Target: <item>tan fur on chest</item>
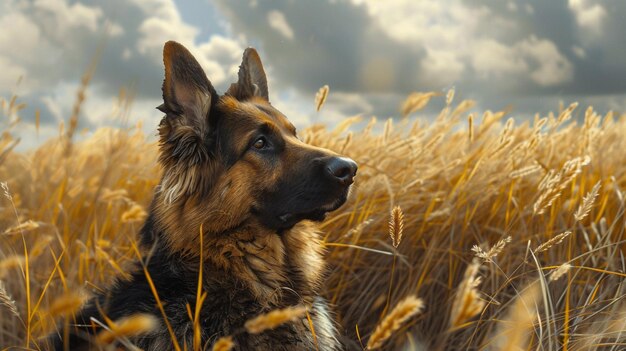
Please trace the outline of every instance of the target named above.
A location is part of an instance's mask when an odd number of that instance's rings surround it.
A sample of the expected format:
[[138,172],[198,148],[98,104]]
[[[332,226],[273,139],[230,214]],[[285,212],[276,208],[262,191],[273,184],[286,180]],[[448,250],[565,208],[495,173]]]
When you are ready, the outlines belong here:
[[321,254],[322,248],[319,237],[313,224],[306,222],[302,222],[290,230],[280,234],[262,229],[256,225],[247,226],[219,236],[206,238],[203,256],[216,267],[232,274],[248,287],[260,303],[268,307],[280,304],[280,300],[284,289],[294,290],[306,303],[317,294],[324,266]]

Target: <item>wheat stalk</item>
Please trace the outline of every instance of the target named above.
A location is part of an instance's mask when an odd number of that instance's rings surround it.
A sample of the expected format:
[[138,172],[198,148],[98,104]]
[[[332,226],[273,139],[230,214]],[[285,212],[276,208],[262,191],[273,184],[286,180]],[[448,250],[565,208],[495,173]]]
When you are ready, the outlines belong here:
[[378,324],[368,341],[366,349],[373,350],[381,347],[385,341],[389,339],[394,332],[404,325],[405,322],[412,317],[421,312],[423,305],[423,301],[415,296],[408,296],[398,303],[390,313]]
[[10,201],[14,200],[13,199],[8,186],[8,182],[0,182],[0,187],[1,187],[3,191],[3,195]]
[[147,216],[147,213],[141,205],[134,203],[131,208],[124,212],[121,217],[121,221],[124,223],[133,222],[143,221]]
[[550,275],[550,279],[551,281],[555,281],[559,279],[567,273],[568,273],[572,266],[568,263],[563,263],[565,264],[562,264],[557,268],[552,271]]
[[572,112],[578,107],[578,102],[573,102],[575,103],[570,104],[567,109],[563,110],[559,115],[557,119],[557,125],[559,125],[566,121],[570,119],[571,117]]
[[303,318],[306,313],[306,307],[302,306],[294,306],[281,309],[273,310],[267,313],[258,316],[245,322],[244,326],[248,333],[255,334],[263,333],[263,331],[273,329],[285,323],[295,321]]
[[549,172],[539,184],[539,190],[543,190],[533,206],[533,210],[535,214],[543,214],[547,208],[551,206],[557,198],[559,198],[563,190],[574,180],[576,176],[582,172],[582,167],[588,165],[590,162],[590,158],[587,156],[583,157],[577,157],[564,163],[564,164],[559,173],[553,171]]
[[512,179],[522,178],[534,173],[535,173],[541,170],[543,168],[539,165],[533,165],[525,167],[513,171],[509,173],[509,177]]
[[449,89],[446,95],[446,105],[451,105],[452,102],[454,98],[455,94],[455,90],[456,89],[453,88]]
[[101,345],[107,345],[119,339],[133,337],[151,332],[157,328],[159,324],[158,320],[154,315],[148,314],[135,314],[109,323],[109,328],[98,333],[96,340]]
[[511,236],[508,236],[503,239],[499,240],[498,242],[487,251],[484,251],[481,247],[477,245],[473,245],[471,251],[475,252],[475,256],[480,258],[484,260],[484,262],[493,262],[493,258],[495,257],[503,250],[507,243],[510,243],[512,239]]
[[521,350],[525,350],[529,349],[528,340],[529,332],[537,318],[537,306],[540,301],[539,299],[541,290],[538,282],[533,282],[517,297],[509,309],[507,317],[499,323],[498,331],[494,338],[495,350],[504,351]]
[[472,114],[471,113],[468,117],[468,135],[469,141],[470,143],[474,141],[474,115]]
[[212,351],[230,351],[234,346],[235,345],[231,336],[226,336],[218,339],[215,343],[212,348]]
[[25,257],[22,255],[12,255],[0,261],[0,279],[4,278],[9,271],[14,268],[19,267],[23,267],[25,264]]
[[400,243],[402,239],[403,232],[404,226],[404,215],[401,208],[399,206],[395,206],[391,212],[391,216],[389,222],[389,234],[392,240],[392,244],[396,249]]
[[601,185],[599,180],[594,186],[591,191],[587,193],[587,195],[583,198],[583,202],[579,207],[574,215],[575,221],[581,221],[588,215],[592,208],[596,198],[597,198]]
[[18,308],[15,302],[11,297],[7,291],[5,287],[4,283],[1,279],[0,282],[0,305],[5,306],[11,313],[12,314],[18,318],[20,318]]
[[62,316],[67,316],[72,314],[78,311],[82,307],[83,303],[87,300],[88,296],[81,291],[77,292],[71,292],[67,293],[60,297],[56,298],[46,312],[53,317]]
[[90,82],[94,75],[98,64],[98,58],[104,46],[100,45],[98,49],[99,53],[94,56],[87,71],[82,75],[81,82],[76,94],[76,99],[72,108],[72,113],[69,119],[69,123],[67,131],[65,135],[65,156],[69,156],[72,150],[73,142],[73,137],[78,126],[79,119],[82,106],[86,98],[86,91]]
[[402,116],[406,116],[423,108],[426,106],[432,97],[442,95],[437,92],[431,92],[425,93],[415,92],[411,93],[403,103],[401,109]]
[[326,100],[329,92],[329,86],[327,85],[323,85],[318,91],[315,96],[315,101],[316,111],[320,111]]
[[485,306],[485,301],[482,300],[477,289],[481,282],[481,278],[477,276],[480,267],[479,263],[475,258],[469,266],[466,269],[464,277],[457,290],[451,311],[450,322],[450,327],[458,327],[482,311]]
[[40,224],[32,220],[29,220],[9,228],[5,230],[3,234],[5,235],[9,235],[21,233],[39,228]]
[[567,231],[562,233],[561,233],[550,239],[546,242],[538,246],[534,251],[535,254],[538,253],[545,251],[552,247],[552,246],[560,244],[561,242],[571,234],[571,231]]

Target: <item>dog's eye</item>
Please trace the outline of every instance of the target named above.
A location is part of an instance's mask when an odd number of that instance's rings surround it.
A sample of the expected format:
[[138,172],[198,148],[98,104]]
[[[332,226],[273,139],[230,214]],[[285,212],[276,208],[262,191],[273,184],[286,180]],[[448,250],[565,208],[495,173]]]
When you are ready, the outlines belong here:
[[266,147],[267,143],[265,137],[260,137],[254,142],[253,147],[257,149],[262,149]]

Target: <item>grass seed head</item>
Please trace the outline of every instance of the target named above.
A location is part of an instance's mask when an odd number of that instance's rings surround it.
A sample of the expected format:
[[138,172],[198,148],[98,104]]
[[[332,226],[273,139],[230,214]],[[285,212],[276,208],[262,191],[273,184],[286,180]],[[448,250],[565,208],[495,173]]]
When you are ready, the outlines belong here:
[[16,317],[20,317],[18,309],[16,303],[9,294],[6,289],[3,281],[0,280],[0,306],[2,306],[8,309],[10,313]]
[[466,269],[463,280],[461,282],[457,290],[452,306],[450,320],[450,326],[453,328],[458,327],[481,312],[485,306],[485,301],[480,298],[480,294],[477,288],[481,282],[481,278],[476,276],[479,271],[480,265],[477,259],[474,259],[470,265]]
[[524,350],[529,349],[529,339],[532,327],[537,319],[537,312],[540,302],[541,290],[538,282],[533,282],[522,291],[517,296],[508,310],[508,314],[503,320],[499,322],[499,327],[496,335],[492,338],[495,348],[490,349],[501,351]]
[[315,96],[315,101],[316,111],[320,111],[326,100],[329,92],[329,86],[327,85],[323,85],[318,91]]
[[555,236],[544,243],[538,246],[534,251],[535,255],[537,253],[543,252],[551,248],[551,247],[559,244],[566,238],[571,234],[571,231],[566,231]]
[[148,314],[137,314],[125,317],[110,323],[108,330],[104,330],[99,333],[96,338],[100,345],[106,345],[110,344],[116,340],[122,338],[126,338],[133,337],[149,333],[155,330],[159,325],[159,321],[154,315]]
[[503,250],[507,243],[510,243],[512,239],[511,236],[508,236],[500,240],[488,250],[484,251],[480,246],[474,245],[471,250],[475,252],[475,256],[484,260],[484,262],[493,262],[493,258],[497,256]]
[[231,336],[226,336],[218,339],[213,346],[212,351],[230,351],[235,345]]
[[143,207],[137,204],[133,204],[131,208],[123,213],[121,217],[121,219],[123,223],[143,221],[147,216],[147,212],[145,211]]
[[293,307],[289,307],[282,309],[273,310],[267,313],[258,316],[245,322],[244,326],[248,333],[255,334],[259,334],[266,330],[274,329],[282,324],[295,321],[303,318],[306,313],[306,307],[302,306],[295,306]]
[[566,274],[568,273],[572,266],[568,263],[563,263],[565,264],[562,264],[557,268],[551,272],[550,277],[550,281],[554,281],[558,280]]
[[392,240],[392,244],[396,249],[400,243],[402,239],[404,227],[404,215],[401,208],[398,206],[396,206],[392,209],[389,224],[389,234]]
[[601,182],[599,180],[594,186],[590,192],[584,197],[581,204],[574,215],[574,218],[579,222],[583,220],[590,212],[594,204],[599,192],[601,186]]
[[22,255],[12,255],[0,260],[0,279],[4,278],[11,269],[24,267],[25,261],[25,257]]
[[412,317],[420,313],[424,305],[422,300],[414,296],[408,296],[398,303],[391,312],[389,312],[377,326],[367,342],[367,350],[372,350],[380,348],[388,339]]
[[69,292],[61,296],[56,298],[52,303],[47,312],[51,317],[69,316],[77,312],[82,307],[83,303],[87,300],[88,296],[81,291],[77,292]]

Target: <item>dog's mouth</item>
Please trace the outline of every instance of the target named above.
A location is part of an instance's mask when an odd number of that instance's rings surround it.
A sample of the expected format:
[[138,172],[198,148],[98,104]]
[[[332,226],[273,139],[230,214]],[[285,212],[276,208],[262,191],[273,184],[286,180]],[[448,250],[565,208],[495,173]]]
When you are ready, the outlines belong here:
[[336,210],[344,204],[347,200],[349,189],[347,188],[340,196],[330,203],[320,206],[309,211],[297,212],[288,212],[278,215],[277,218],[283,229],[287,229],[292,227],[301,220],[323,221],[328,213]]

